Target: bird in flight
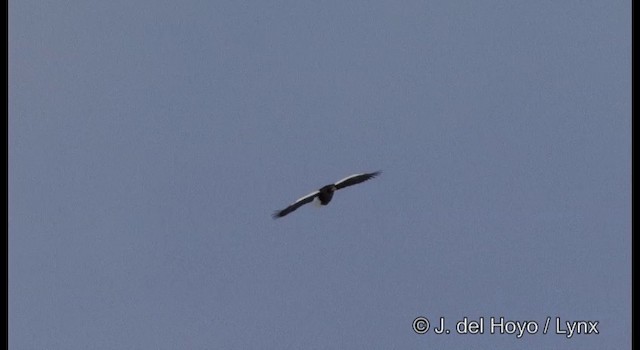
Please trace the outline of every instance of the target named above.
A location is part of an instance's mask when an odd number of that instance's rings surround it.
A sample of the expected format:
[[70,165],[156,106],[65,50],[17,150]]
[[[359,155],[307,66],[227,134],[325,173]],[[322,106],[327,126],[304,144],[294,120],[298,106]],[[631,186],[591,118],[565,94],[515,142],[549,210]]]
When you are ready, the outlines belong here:
[[372,173],[364,173],[351,175],[335,183],[324,186],[318,190],[307,195],[299,199],[284,209],[276,211],[272,216],[275,219],[282,217],[294,211],[303,205],[316,200],[322,205],[328,205],[332,198],[335,191],[350,186],[355,185],[373,178],[381,174],[381,171],[377,171]]

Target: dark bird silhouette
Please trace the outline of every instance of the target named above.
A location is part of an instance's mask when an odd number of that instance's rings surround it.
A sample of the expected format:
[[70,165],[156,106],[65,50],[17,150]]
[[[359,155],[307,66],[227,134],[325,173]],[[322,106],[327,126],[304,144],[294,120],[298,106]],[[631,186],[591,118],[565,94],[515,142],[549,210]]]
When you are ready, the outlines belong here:
[[335,191],[350,186],[355,185],[373,178],[381,174],[381,170],[376,172],[351,175],[335,183],[324,186],[318,190],[303,197],[297,200],[286,208],[275,212],[272,216],[275,219],[282,217],[294,211],[303,205],[311,202],[317,199],[321,205],[327,205],[331,200]]

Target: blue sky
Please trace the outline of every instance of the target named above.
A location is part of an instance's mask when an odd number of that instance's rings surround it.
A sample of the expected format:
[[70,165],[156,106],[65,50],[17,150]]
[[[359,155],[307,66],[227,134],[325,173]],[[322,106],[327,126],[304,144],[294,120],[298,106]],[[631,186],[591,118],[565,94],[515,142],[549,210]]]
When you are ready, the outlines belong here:
[[[13,349],[69,349],[424,348],[619,349],[630,348],[631,292],[631,34],[630,1],[92,1],[21,1],[9,1],[9,347]],[[382,170],[380,178],[338,192],[328,207],[305,206],[281,220],[271,220],[271,212],[320,187],[354,173]],[[502,317],[508,320],[536,321],[541,331],[518,338],[510,334],[457,335],[457,320]],[[598,322],[599,334],[567,336],[541,330],[547,317]],[[410,327],[417,316],[446,320],[450,335],[416,334]]]

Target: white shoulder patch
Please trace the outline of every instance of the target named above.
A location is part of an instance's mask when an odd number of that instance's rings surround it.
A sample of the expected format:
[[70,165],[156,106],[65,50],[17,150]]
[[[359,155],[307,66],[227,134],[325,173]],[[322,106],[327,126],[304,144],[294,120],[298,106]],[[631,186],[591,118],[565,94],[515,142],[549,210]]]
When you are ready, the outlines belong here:
[[319,192],[320,191],[315,191],[311,193],[300,198],[294,202],[294,204],[314,196],[318,194]]
[[344,178],[336,182],[335,185],[339,185],[339,184],[348,180],[355,177],[360,176],[365,174],[366,173],[363,173],[359,174],[354,174]]

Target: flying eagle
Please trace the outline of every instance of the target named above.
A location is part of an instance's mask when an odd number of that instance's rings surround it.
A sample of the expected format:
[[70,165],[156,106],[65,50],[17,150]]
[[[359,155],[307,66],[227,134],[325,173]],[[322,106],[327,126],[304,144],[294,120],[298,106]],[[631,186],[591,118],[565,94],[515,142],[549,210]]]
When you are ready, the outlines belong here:
[[297,200],[286,208],[275,212],[272,216],[275,219],[282,217],[294,211],[303,205],[312,202],[314,199],[319,201],[320,205],[328,205],[332,198],[335,191],[350,186],[355,185],[373,178],[381,174],[381,170],[376,172],[351,175],[335,183],[324,186],[318,190],[303,197]]

